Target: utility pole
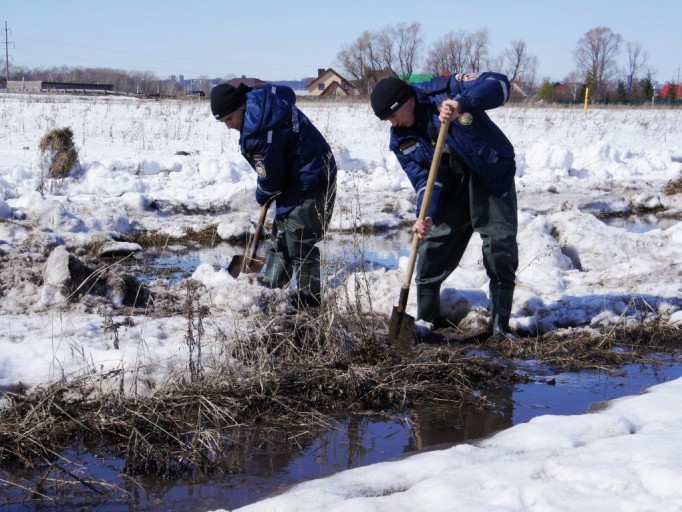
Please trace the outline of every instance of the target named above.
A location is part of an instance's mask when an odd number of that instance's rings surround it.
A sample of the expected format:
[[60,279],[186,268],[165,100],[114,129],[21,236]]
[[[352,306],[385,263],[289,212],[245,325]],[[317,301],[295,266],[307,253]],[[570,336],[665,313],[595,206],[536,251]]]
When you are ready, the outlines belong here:
[[5,26],[4,30],[5,36],[5,73],[7,84],[9,81],[9,54],[8,52],[9,44],[15,44],[12,42],[8,41],[8,32],[7,21],[5,21]]

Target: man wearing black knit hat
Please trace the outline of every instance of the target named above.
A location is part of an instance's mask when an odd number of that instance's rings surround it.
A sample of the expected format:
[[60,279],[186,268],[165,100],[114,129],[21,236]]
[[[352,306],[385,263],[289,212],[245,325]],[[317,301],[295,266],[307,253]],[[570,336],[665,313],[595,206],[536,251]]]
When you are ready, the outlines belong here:
[[295,93],[289,87],[268,85],[253,89],[242,84],[237,87],[226,83],[215,86],[211,91],[211,110],[214,117],[228,128],[240,131],[240,150],[257,174],[256,200],[261,205],[276,202],[276,213],[273,225],[273,242],[265,263],[265,273],[272,287],[286,287],[293,276],[297,276],[297,291],[290,304],[297,309],[304,307],[317,307],[321,304],[320,251],[316,245],[322,238],[329,224],[335,203],[337,166],[329,145],[322,135],[310,121],[295,105]]
[[475,75],[460,74],[411,85],[397,78],[387,78],[380,81],[371,92],[370,102],[376,116],[391,123],[390,147],[417,192],[417,217],[419,213],[441,123],[451,119],[426,218],[415,222],[413,230],[420,239],[415,279],[417,287],[417,318],[432,323],[435,328],[446,327],[450,324],[440,311],[440,289],[443,282],[458,266],[473,232],[478,232],[482,240],[483,263],[489,279],[489,308],[493,335],[497,337],[512,337],[509,326],[518,263],[517,232],[517,207],[514,181],[515,157],[513,146],[504,134],[487,115],[486,110],[501,106],[509,99],[510,87],[507,77],[501,74],[488,72]]

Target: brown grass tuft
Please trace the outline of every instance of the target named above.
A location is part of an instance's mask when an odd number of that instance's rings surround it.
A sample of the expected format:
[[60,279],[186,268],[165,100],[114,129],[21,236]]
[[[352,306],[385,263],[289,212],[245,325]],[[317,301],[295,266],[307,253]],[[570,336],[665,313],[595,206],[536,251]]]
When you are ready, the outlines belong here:
[[73,141],[73,133],[70,127],[54,129],[46,133],[41,139],[39,145],[40,150],[49,160],[49,177],[54,178],[65,178],[78,163],[78,154]]
[[682,176],[674,180],[672,180],[667,183],[663,190],[666,195],[675,195],[682,192]]

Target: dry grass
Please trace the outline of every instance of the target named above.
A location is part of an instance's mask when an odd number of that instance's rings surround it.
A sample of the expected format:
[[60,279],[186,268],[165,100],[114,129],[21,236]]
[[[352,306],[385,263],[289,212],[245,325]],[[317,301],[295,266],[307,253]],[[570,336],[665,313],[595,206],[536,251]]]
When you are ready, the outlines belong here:
[[[268,324],[267,336],[237,344],[233,355],[240,363],[210,372],[198,371],[193,379],[169,389],[159,389],[146,398],[98,393],[99,385],[87,376],[69,383],[61,382],[27,393],[7,394],[10,406],[0,412],[0,467],[9,470],[13,467],[35,467],[52,464],[63,449],[71,444],[98,446],[115,456],[124,457],[126,473],[168,475],[190,471],[230,470],[230,453],[239,437],[262,429],[269,430],[279,425],[286,432],[295,432],[296,442],[301,442],[302,431],[312,435],[328,427],[336,417],[355,411],[385,411],[424,401],[450,402],[454,404],[477,403],[474,391],[490,380],[514,378],[504,366],[464,355],[464,347],[420,344],[408,353],[397,352],[380,339],[365,335],[338,316],[298,314]],[[119,376],[114,373],[107,377],[116,380]],[[294,442],[286,435],[284,442]]]
[[[391,416],[395,412],[420,403],[485,408],[494,407],[480,391],[496,387],[509,388],[527,378],[516,372],[512,361],[533,359],[563,370],[597,369],[608,370],[630,362],[652,362],[651,353],[678,350],[682,330],[654,321],[634,329],[598,333],[592,330],[569,330],[513,340],[492,341],[484,334],[469,336],[448,329],[403,351],[387,344],[385,319],[346,314],[323,308],[314,314],[279,315],[262,326],[257,336],[231,343],[233,364],[209,370],[197,365],[172,387],[159,388],[146,397],[99,393],[102,379],[119,380],[117,372],[52,385],[26,393],[7,394],[10,406],[0,411],[0,474],[17,475],[18,470],[52,475],[28,488],[26,481],[5,480],[17,493],[28,492],[34,500],[49,501],[68,488],[87,495],[90,501],[110,493],[124,499],[129,491],[72,470],[63,455],[69,447],[123,460],[123,473],[132,482],[142,474],[162,477],[244,471],[250,453],[260,445],[278,450],[298,450],[351,413]],[[202,311],[188,314],[188,342],[200,347]]]
[[682,176],[674,180],[669,181],[664,188],[663,191],[666,195],[674,195],[682,193]]
[[73,133],[70,127],[49,130],[42,138],[39,143],[39,148],[41,152],[48,161],[48,172],[50,178],[66,178],[74,167],[78,164],[78,154],[73,141]]
[[[278,451],[298,449],[351,414],[391,416],[413,405],[432,404],[482,408],[494,407],[481,391],[495,386],[509,388],[527,378],[516,372],[514,360],[534,360],[561,370],[599,369],[611,370],[629,362],[651,362],[651,353],[678,350],[682,331],[659,320],[643,321],[637,328],[604,330],[574,329],[514,340],[491,341],[485,333],[466,334],[453,329],[441,331],[403,351],[387,344],[386,317],[363,313],[367,309],[348,298],[343,313],[330,302],[317,311],[286,315],[277,312],[275,303],[248,337],[224,340],[225,360],[208,369],[201,361],[203,322],[210,320],[210,311],[200,305],[189,279],[184,300],[157,300],[143,311],[122,307],[132,315],[175,314],[184,311],[187,319],[186,339],[190,355],[187,368],[167,387],[149,387],[149,396],[102,393],[103,388],[118,389],[115,383],[124,381],[119,371],[82,377],[26,392],[5,393],[9,406],[0,411],[0,491],[10,485],[19,494],[44,502],[72,494],[76,488],[91,500],[109,494],[124,495],[130,491],[73,470],[64,453],[71,448],[123,460],[122,472],[131,483],[139,476],[154,475],[163,477],[243,471],[254,446],[269,446]],[[17,480],[22,471],[31,474],[30,480]]]
[[87,376],[69,383],[61,382],[27,393],[7,394],[11,406],[0,412],[0,466],[5,469],[53,464],[64,447],[75,445],[97,446],[115,456],[125,458],[125,473],[169,475],[191,471],[236,470],[233,451],[243,436],[260,436],[280,427],[283,443],[300,443],[351,412],[387,412],[418,403],[446,403],[486,407],[475,391],[489,385],[510,384],[521,379],[507,362],[513,359],[534,359],[564,370],[612,367],[635,361],[647,361],[651,351],[668,351],[679,346],[680,330],[663,324],[598,334],[593,331],[569,331],[508,341],[490,342],[484,335],[477,339],[434,338],[401,352],[386,343],[385,328],[378,319],[364,318],[365,334],[357,326],[357,319],[326,314],[285,316],[268,324],[262,337],[236,344],[232,355],[239,364],[207,372],[200,368],[185,382],[143,398],[95,392],[100,386]]

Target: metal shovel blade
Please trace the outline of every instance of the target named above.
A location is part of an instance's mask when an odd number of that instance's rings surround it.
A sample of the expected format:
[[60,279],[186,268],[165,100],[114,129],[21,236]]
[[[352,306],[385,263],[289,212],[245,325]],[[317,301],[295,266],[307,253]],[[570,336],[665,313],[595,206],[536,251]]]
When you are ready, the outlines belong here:
[[405,348],[409,347],[412,343],[413,339],[414,325],[415,321],[413,317],[404,312],[399,310],[399,307],[394,306],[391,315],[389,323],[389,341],[396,344],[398,347]]
[[238,277],[240,273],[257,273],[262,269],[265,263],[265,257],[258,257],[252,258],[245,255],[235,255],[228,265],[227,270],[230,275],[234,278]]

